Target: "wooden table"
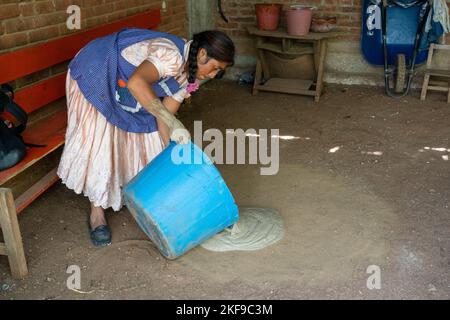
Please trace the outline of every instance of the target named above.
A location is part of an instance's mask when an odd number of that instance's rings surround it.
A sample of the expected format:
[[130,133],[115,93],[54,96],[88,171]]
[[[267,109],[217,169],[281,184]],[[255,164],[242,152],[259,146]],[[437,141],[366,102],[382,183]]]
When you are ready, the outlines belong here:
[[[253,94],[257,94],[259,90],[314,96],[315,102],[318,102],[323,88],[323,79],[324,63],[326,55],[327,41],[330,38],[336,37],[343,34],[338,32],[316,33],[311,32],[303,36],[296,36],[290,35],[284,30],[269,31],[261,30],[252,26],[247,29],[250,34],[256,37],[256,48],[258,52],[256,70],[253,90]],[[315,75],[313,79],[306,80],[302,79],[294,79],[274,78],[270,76],[270,69],[265,56],[265,51],[269,51],[277,53],[298,56],[309,54],[314,55],[314,65]],[[299,43],[312,43],[311,47],[300,46]],[[260,84],[264,76],[265,84]]]

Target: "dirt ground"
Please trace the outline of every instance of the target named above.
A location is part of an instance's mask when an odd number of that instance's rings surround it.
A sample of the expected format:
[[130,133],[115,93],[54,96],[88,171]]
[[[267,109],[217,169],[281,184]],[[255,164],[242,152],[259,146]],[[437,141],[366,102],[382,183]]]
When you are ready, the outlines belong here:
[[[203,120],[203,129],[279,128],[280,134],[297,137],[291,140],[280,140],[280,168],[277,175],[260,176],[260,165],[218,165],[239,206],[271,207],[278,210],[283,218],[286,230],[282,241],[261,251],[216,253],[197,247],[173,262],[166,260],[148,240],[125,208],[120,213],[106,212],[113,232],[113,244],[105,248],[94,248],[90,243],[87,226],[88,201],[60,184],[54,186],[24,211],[19,217],[30,273],[29,277],[21,281],[11,280],[6,257],[0,257],[0,299],[450,299],[450,217],[449,213],[450,181],[449,161],[450,109],[443,94],[433,94],[424,102],[420,101],[418,91],[398,100],[387,97],[382,88],[327,86],[319,104],[313,103],[311,98],[285,94],[263,93],[253,97],[249,86],[240,86],[232,82],[220,81],[207,83],[180,113],[181,120],[192,128],[193,120]],[[67,288],[67,267],[76,264],[81,267],[81,289],[78,293]],[[368,277],[367,268],[372,265],[381,267],[381,288],[369,290],[366,285]],[[329,151],[334,147],[341,147],[335,153]]]

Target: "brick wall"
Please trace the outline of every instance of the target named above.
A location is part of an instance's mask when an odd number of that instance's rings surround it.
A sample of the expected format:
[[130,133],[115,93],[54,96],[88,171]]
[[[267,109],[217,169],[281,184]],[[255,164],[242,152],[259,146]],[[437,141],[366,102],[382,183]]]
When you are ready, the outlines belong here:
[[[0,53],[28,45],[65,35],[77,30],[68,30],[66,26],[66,20],[68,16],[66,12],[67,7],[72,4],[80,6],[81,10],[81,30],[114,21],[132,15],[152,9],[159,9],[162,1],[156,0],[30,0],[26,1],[0,0]],[[186,0],[167,0],[167,12],[162,12],[162,22],[159,29],[163,31],[169,32],[186,37]]]
[[[318,8],[314,11],[314,17],[337,17],[337,29],[348,34],[343,38],[356,41],[359,39],[361,20],[361,0],[301,0],[297,1],[287,0],[272,1],[250,0],[230,0],[222,2],[223,11],[229,20],[229,24],[221,19],[219,14],[216,12],[217,28],[235,37],[247,37],[246,27],[256,24],[255,3],[271,2],[284,4],[286,5],[297,4],[307,5]],[[281,14],[281,25],[285,26],[285,18]]]
[[[128,16],[154,9],[161,9],[161,0],[28,0],[22,1],[0,0],[0,54],[6,52],[79,31],[66,29],[66,21],[69,15],[65,12],[69,5],[78,5],[81,9],[81,30],[119,20]],[[161,12],[161,23],[158,29],[162,31],[173,33],[183,37],[187,36],[186,28],[187,22],[186,0],[167,0],[167,12]],[[61,72],[66,69],[67,63],[62,64],[30,75],[11,83],[14,87],[19,88]]]

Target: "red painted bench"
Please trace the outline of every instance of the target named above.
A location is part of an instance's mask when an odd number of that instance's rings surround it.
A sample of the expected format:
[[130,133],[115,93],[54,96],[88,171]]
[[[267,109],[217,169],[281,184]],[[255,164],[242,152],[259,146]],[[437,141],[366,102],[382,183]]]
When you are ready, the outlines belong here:
[[[10,188],[1,188],[4,184],[63,145],[67,121],[65,104],[60,109],[28,126],[23,135],[25,141],[29,143],[46,145],[42,148],[29,148],[26,157],[14,167],[0,172],[0,224],[3,234],[5,243],[0,243],[0,254],[7,255],[13,277],[22,278],[28,274],[21,236],[17,221],[17,215],[34,200],[58,180],[55,168],[17,198],[14,199]],[[70,60],[84,46],[93,39],[112,33],[126,27],[133,27],[154,29],[160,24],[160,13],[158,9],[125,18],[119,21],[80,32],[33,46],[0,55],[0,84],[6,83]],[[65,85],[66,71],[16,91],[15,101],[30,114],[65,96]]]

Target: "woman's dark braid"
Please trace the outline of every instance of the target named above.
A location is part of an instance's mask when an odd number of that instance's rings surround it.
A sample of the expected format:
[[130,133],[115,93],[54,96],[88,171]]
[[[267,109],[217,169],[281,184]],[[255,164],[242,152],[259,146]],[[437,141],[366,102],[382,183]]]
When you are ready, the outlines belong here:
[[194,35],[194,38],[191,44],[189,52],[189,58],[188,56],[189,62],[189,73],[188,82],[190,83],[194,83],[196,79],[196,75],[198,67],[197,64],[197,57],[199,49],[199,42]]

